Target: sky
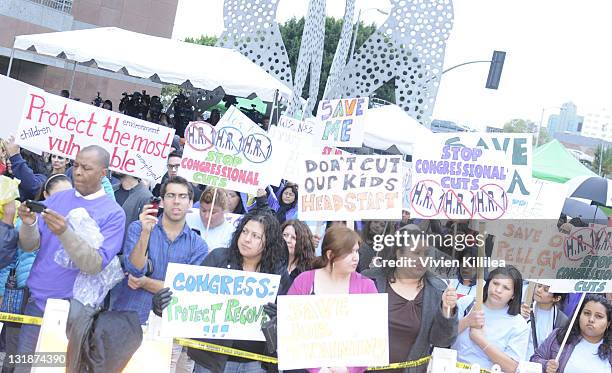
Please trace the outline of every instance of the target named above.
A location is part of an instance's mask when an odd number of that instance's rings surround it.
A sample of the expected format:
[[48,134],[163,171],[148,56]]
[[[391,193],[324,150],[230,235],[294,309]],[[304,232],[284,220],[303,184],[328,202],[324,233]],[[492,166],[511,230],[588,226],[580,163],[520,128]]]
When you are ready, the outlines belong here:
[[[488,126],[500,127],[513,118],[528,119],[538,124],[544,111],[544,126],[549,115],[557,113],[564,102],[570,101],[577,105],[579,115],[604,111],[612,112],[612,0],[454,0],[454,24],[445,50],[444,69],[469,61],[490,59],[494,50],[506,51],[506,57],[499,90],[485,89],[489,65],[485,63],[468,65],[452,70],[442,76],[432,118],[454,121],[478,129]],[[173,38],[182,39],[188,36],[220,35],[223,30],[223,0],[179,0]],[[357,0],[356,9],[363,9],[361,19],[368,23],[382,24],[386,17],[371,8],[387,11],[391,8],[390,0]],[[294,16],[299,17],[306,15],[309,0],[280,0],[276,20],[281,23]],[[345,0],[327,0],[326,15],[342,19]]]

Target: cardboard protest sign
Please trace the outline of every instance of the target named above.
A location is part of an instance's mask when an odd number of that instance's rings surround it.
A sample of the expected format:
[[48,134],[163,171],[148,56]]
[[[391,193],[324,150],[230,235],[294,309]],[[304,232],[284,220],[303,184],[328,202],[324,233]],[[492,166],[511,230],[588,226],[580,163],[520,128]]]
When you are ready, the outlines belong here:
[[[159,182],[166,171],[166,160],[170,150],[175,130],[97,107],[44,92],[34,87],[26,91],[20,90],[13,94],[21,96],[15,101],[21,104],[6,109],[12,113],[19,113],[18,119],[19,125],[15,141],[23,147],[35,149],[73,159],[82,148],[91,145],[99,145],[110,153],[110,169],[122,173]],[[11,88],[8,78],[0,77],[0,91]]]
[[320,123],[314,127],[315,142],[322,145],[348,147],[361,147],[364,139],[365,129],[363,118],[368,108],[369,100],[368,96],[367,97],[353,98],[329,100],[321,100],[317,112],[317,119]]
[[612,228],[602,226],[594,227],[574,227],[569,234],[561,232],[556,228],[556,221],[544,220],[497,221],[487,227],[487,231],[495,235],[495,240],[491,259],[503,260],[506,265],[514,265],[522,274],[524,279],[549,284],[558,292],[605,292],[610,289],[612,274],[610,270],[612,263]]
[[193,122],[186,128],[186,144],[178,174],[195,183],[214,186],[247,193],[255,193],[258,188],[268,185],[279,185],[287,159],[286,148],[282,143],[273,143],[268,134],[254,123],[239,110],[231,106],[214,128],[205,122]]
[[477,219],[490,220],[516,218],[518,213],[514,211],[518,206],[524,209],[524,203],[529,200],[529,190],[531,186],[531,134],[488,134],[471,133],[461,134],[439,133],[432,135],[431,141],[415,144],[415,152],[412,159],[413,167],[412,173],[413,183],[410,198],[412,216],[433,219]]
[[316,295],[282,296],[278,297],[278,370],[325,367],[350,366],[387,366],[389,357],[388,346],[388,300],[386,294],[356,294],[352,295]]
[[346,156],[330,155],[312,157],[304,160],[299,166],[303,175],[299,186],[300,194],[298,200],[298,216],[300,220],[324,221],[329,220],[391,219],[401,219],[402,180],[401,156],[353,155]]
[[285,115],[281,115],[278,123],[278,127],[285,128],[295,132],[301,133],[312,134],[314,126],[317,122],[310,119],[307,119],[303,121],[289,117]]
[[0,75],[0,86],[2,87],[0,90],[0,109],[3,114],[3,122],[0,128],[0,138],[7,139],[8,137],[16,135],[21,120],[22,110],[18,110],[17,108],[23,109],[24,99],[30,90],[37,90],[42,91],[37,88],[17,80],[9,78],[3,75]]
[[172,299],[162,318],[162,335],[175,337],[250,340],[265,341],[260,326],[268,319],[262,307],[269,302],[275,302],[281,276],[268,274],[199,266],[169,263],[164,286],[170,288],[173,293]]

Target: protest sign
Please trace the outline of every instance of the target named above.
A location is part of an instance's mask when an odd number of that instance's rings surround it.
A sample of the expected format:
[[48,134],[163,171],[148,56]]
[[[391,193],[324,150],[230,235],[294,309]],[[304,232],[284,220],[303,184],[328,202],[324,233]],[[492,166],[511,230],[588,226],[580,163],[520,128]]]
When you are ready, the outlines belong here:
[[214,186],[227,189],[254,194],[258,188],[268,185],[276,185],[280,183],[287,159],[287,147],[281,143],[273,143],[268,134],[254,123],[239,110],[232,106],[214,127],[204,122],[193,122],[186,128],[186,145],[178,174],[195,183]]
[[403,181],[402,207],[402,209],[407,211],[411,211],[410,200],[410,193],[412,185],[412,163],[408,162],[402,161]]
[[310,157],[304,160],[299,166],[303,176],[299,187],[300,193],[298,200],[298,216],[300,220],[324,221],[329,220],[390,219],[401,219],[402,178],[401,161],[401,156],[359,155],[340,156],[336,155]]
[[[6,109],[11,113],[19,113],[18,120],[19,125],[15,141],[23,147],[35,149],[73,159],[82,148],[91,145],[99,145],[110,153],[110,169],[121,173],[159,182],[166,171],[166,159],[169,154],[175,130],[83,103],[47,93],[33,87],[27,90],[19,90],[13,94],[20,96],[16,100],[19,104]],[[0,77],[0,91],[11,88],[11,80],[5,77]]]
[[412,173],[413,183],[410,198],[412,216],[433,219],[476,219],[493,220],[517,217],[518,212],[513,211],[518,207],[525,208],[524,204],[529,200],[529,190],[531,186],[531,135],[513,134],[481,134],[475,133],[461,134],[433,133],[429,142],[415,144]]
[[367,97],[352,98],[329,100],[320,100],[316,118],[319,122],[314,128],[315,144],[346,147],[361,147],[363,142],[365,131],[363,119],[368,108],[369,100],[368,96]]
[[279,288],[280,276],[261,273],[169,263],[164,286],[170,288],[173,294],[172,299],[162,318],[162,335],[172,337],[254,340],[265,341],[260,326],[268,319],[262,307],[269,302],[274,302]]
[[327,367],[382,366],[388,364],[388,300],[386,294],[355,294],[353,295],[319,295],[279,296],[278,301],[278,370]]
[[501,221],[490,224],[487,228],[488,232],[496,235],[491,259],[503,260],[506,265],[514,265],[522,274],[524,279],[549,284],[560,292],[572,291],[603,292],[609,288],[612,277],[612,228],[602,226],[594,227],[574,227],[569,234],[560,233],[556,226],[556,221],[546,220],[526,220],[516,221]]
[[303,121],[289,117],[285,115],[281,115],[278,123],[278,127],[285,128],[295,132],[308,134],[312,134],[313,128],[317,122],[310,119],[310,118]]
[[268,133],[274,143],[281,143],[287,145],[286,161],[284,170],[282,171],[283,179],[297,183],[299,182],[300,175],[299,170],[296,166],[303,158],[313,153],[317,149],[312,146],[312,136],[304,132],[297,132],[287,128],[278,126],[271,126]]
[[24,107],[24,98],[30,90],[37,90],[37,88],[29,85],[20,81],[8,78],[0,74],[0,84],[2,88],[0,90],[0,107],[3,117],[3,122],[0,126],[0,138],[6,139],[11,136],[14,136],[17,132],[23,110],[19,110]]

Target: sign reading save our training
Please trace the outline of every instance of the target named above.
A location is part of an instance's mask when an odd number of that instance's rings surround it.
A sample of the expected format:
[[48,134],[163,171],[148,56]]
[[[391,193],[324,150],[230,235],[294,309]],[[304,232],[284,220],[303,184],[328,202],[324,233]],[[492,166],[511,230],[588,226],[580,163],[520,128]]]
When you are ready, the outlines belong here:
[[269,302],[275,302],[281,276],[275,275],[218,268],[169,263],[164,286],[170,288],[173,294],[170,304],[164,311],[162,318],[162,336],[174,337],[224,339],[252,340],[265,341],[260,326],[268,319],[262,307]]
[[321,145],[348,147],[361,147],[364,139],[365,128],[363,118],[368,108],[369,100],[368,96],[367,97],[353,98],[330,100],[322,100],[319,104],[317,115],[317,119],[320,123],[314,128],[315,142]]
[[298,216],[300,220],[322,221],[327,220],[391,219],[401,219],[402,204],[403,176],[400,156],[360,155],[352,155],[326,155],[312,156],[303,160],[299,166],[302,173],[298,203]]
[[531,175],[531,134],[453,134],[433,134],[428,142],[416,144],[412,162],[412,186],[410,197],[412,216],[424,218],[443,219],[479,219],[494,220],[502,218],[518,218],[530,201]]
[[388,344],[388,300],[386,294],[356,294],[352,295],[297,295],[279,296],[278,301],[278,369],[283,370],[324,367],[365,366],[380,366],[387,365],[389,359]]
[[273,142],[269,135],[255,124],[239,110],[232,106],[221,119],[218,124],[214,127],[205,122],[192,122],[185,131],[186,143],[178,174],[195,183],[214,186],[227,189],[254,194],[259,187],[279,184],[287,161],[287,147],[279,142]]
[[[91,145],[99,145],[110,153],[110,167],[113,171],[159,182],[166,171],[166,159],[169,154],[175,130],[90,105],[47,93],[30,85],[27,89],[12,90],[13,94],[20,96],[11,101],[19,104],[8,107],[2,106],[2,112],[18,113],[9,115],[20,123],[16,135],[16,142],[23,147],[38,150],[73,159],[82,148]],[[0,91],[10,90],[14,85],[12,79],[0,75]]]

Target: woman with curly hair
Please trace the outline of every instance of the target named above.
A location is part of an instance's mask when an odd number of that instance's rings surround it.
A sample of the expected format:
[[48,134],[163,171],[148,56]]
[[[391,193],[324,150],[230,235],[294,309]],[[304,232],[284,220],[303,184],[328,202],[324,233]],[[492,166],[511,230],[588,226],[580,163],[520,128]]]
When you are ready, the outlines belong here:
[[587,294],[579,311],[579,316],[572,326],[567,342],[557,362],[555,359],[569,326],[557,329],[537,348],[535,354],[531,357],[531,361],[542,364],[544,373],[566,372],[571,373],[609,373],[612,369],[612,331],[611,327],[612,313],[612,304],[603,296],[595,294]]
[[[229,248],[219,248],[209,253],[202,264],[204,266],[281,275],[281,279],[278,294],[285,295],[290,285],[290,281],[286,266],[286,258],[287,246],[282,237],[278,221],[274,215],[266,211],[254,210],[244,215],[232,237]],[[196,363],[195,373],[222,372],[266,372],[259,362],[212,352],[194,349],[189,349],[188,354]],[[215,340],[210,343],[220,344],[230,347],[259,354],[265,354],[265,342],[237,340]]]
[[300,274],[312,268],[315,257],[315,249],[313,243],[313,237],[309,227],[304,223],[298,220],[288,220],[282,224],[281,229],[283,238],[287,245],[288,251],[287,270],[292,281]]

